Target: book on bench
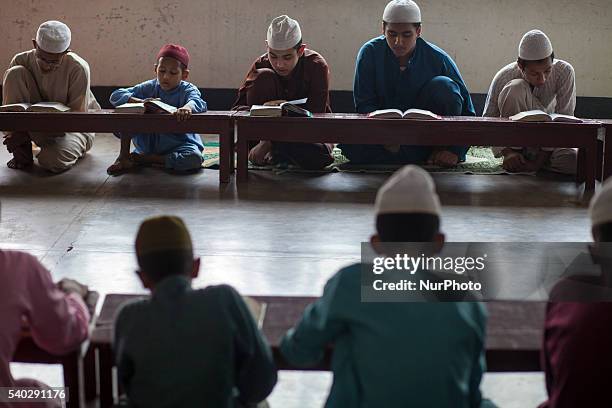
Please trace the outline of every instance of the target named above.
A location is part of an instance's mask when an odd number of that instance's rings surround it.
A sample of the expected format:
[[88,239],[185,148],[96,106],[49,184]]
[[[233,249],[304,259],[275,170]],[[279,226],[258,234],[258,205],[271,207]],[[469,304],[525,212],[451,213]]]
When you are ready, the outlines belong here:
[[307,97],[302,99],[284,102],[276,106],[260,105],[253,105],[250,109],[250,116],[280,117],[282,116],[295,117],[311,117],[313,116],[311,112],[298,106],[307,103]]
[[529,111],[525,111],[509,117],[509,119],[514,121],[529,122],[555,122],[578,123],[582,123],[583,120],[571,115],[557,114],[555,113],[549,114],[541,110],[531,110]]
[[389,109],[377,110],[372,112],[367,115],[368,118],[389,119],[406,119],[429,120],[440,120],[443,118],[441,116],[427,110],[413,108],[407,110],[403,112],[398,109]]
[[21,103],[9,104],[0,106],[0,112],[66,112],[71,110],[70,107],[58,102],[39,102],[35,104],[25,103]]
[[172,113],[177,112],[177,108],[158,100],[148,100],[148,101],[137,103],[128,103],[117,106],[114,110],[114,112],[119,113]]
[[246,304],[249,310],[259,329],[262,329],[266,311],[267,307],[267,303],[260,302],[251,297],[247,296],[242,296],[242,298]]

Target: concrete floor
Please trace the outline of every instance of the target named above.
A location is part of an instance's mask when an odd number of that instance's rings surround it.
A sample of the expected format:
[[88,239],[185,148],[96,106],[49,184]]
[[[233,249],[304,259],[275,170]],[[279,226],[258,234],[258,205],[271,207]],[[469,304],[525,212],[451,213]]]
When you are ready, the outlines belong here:
[[[143,169],[139,173],[113,178],[106,175],[106,168],[115,158],[119,147],[116,139],[108,134],[98,135],[93,150],[71,170],[61,175],[50,175],[38,170],[28,173],[10,170],[3,165],[10,158],[3,148],[0,153],[0,198],[2,205],[0,228],[0,248],[28,251],[36,255],[51,271],[55,279],[70,277],[82,281],[103,294],[144,292],[134,273],[133,241],[141,219],[157,214],[174,214],[183,217],[190,228],[197,252],[202,258],[202,271],[194,286],[222,283],[230,284],[246,295],[319,295],[326,280],[339,268],[360,258],[360,242],[368,239],[373,230],[373,203],[376,190],[385,179],[385,175],[337,173],[316,177],[297,174],[274,175],[268,172],[251,172],[249,185],[218,185],[218,171],[205,170],[197,174],[179,176],[152,169]],[[452,174],[434,174],[444,209],[442,227],[449,241],[588,241],[590,237],[586,208],[579,200],[581,190],[573,181],[550,176],[542,178],[526,176],[475,176]],[[484,393],[502,407],[533,407],[545,398],[543,374],[529,374],[486,374],[483,386]],[[282,372],[278,385],[269,400],[273,406],[291,407],[322,406],[331,381],[329,373]],[[54,386],[61,385],[61,367],[13,364],[13,370],[16,376],[35,376]]]

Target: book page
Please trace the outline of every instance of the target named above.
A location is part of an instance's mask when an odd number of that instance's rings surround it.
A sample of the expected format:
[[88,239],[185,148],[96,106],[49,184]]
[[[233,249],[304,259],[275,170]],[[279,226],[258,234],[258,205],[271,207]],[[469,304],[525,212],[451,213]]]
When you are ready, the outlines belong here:
[[30,103],[17,103],[13,104],[9,104],[0,106],[0,112],[22,112],[27,110],[31,105]]
[[584,121],[581,119],[571,115],[558,114],[554,113],[556,114],[550,114],[550,116],[554,122],[558,122],[577,123],[581,123]]
[[26,110],[33,112],[64,112],[71,111],[69,107],[61,103],[57,102],[39,102],[31,106]]
[[126,103],[115,107],[114,112],[125,113],[144,113],[145,110],[144,103]]
[[416,109],[417,108],[412,108],[407,110],[403,113],[403,117],[407,119],[415,119],[434,120],[438,120],[442,119],[442,117],[428,110]]
[[400,110],[396,109],[384,109],[382,110],[377,110],[368,114],[367,116],[371,118],[401,118],[403,114]]
[[534,121],[551,121],[552,119],[550,115],[543,111],[539,110],[532,110],[530,111],[525,111],[509,117],[510,120],[517,121],[525,121],[529,122]]
[[173,113],[179,110],[175,107],[158,100],[152,100],[144,102],[145,112],[158,113],[162,113],[166,112],[169,113]]

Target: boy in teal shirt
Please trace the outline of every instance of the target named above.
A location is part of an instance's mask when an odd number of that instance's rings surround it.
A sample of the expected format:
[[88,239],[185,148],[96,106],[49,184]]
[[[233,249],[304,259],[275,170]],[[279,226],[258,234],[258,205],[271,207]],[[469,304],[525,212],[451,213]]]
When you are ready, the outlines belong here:
[[[478,407],[490,405],[482,398],[479,386],[485,367],[485,341],[486,313],[482,304],[443,302],[365,303],[361,301],[361,264],[355,264],[342,269],[327,282],[322,297],[307,308],[300,322],[284,336],[280,351],[290,363],[300,366],[313,365],[321,359],[328,344],[335,345],[331,364],[335,378],[325,407]],[[425,171],[412,164],[400,170],[379,190],[376,201],[377,233],[370,239],[374,250],[381,254],[381,242],[435,242],[441,247],[445,237],[439,230],[440,205],[432,179]]]

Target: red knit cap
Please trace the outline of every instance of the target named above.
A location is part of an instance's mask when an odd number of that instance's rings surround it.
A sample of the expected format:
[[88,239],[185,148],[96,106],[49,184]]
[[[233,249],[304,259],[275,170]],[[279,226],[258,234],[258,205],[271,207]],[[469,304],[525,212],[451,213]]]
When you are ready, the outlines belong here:
[[186,48],[179,45],[173,44],[166,44],[159,51],[157,56],[157,60],[162,57],[170,57],[176,59],[186,67],[188,67],[189,61],[189,54]]

